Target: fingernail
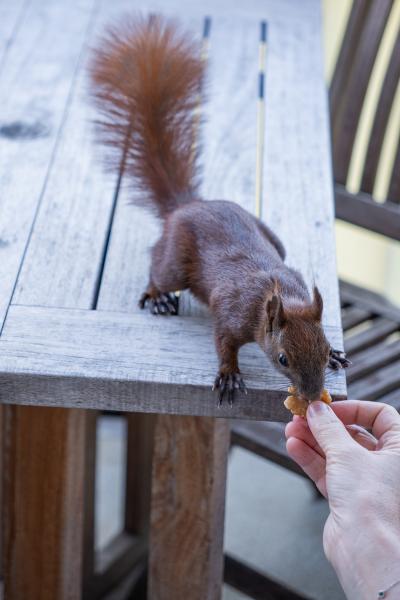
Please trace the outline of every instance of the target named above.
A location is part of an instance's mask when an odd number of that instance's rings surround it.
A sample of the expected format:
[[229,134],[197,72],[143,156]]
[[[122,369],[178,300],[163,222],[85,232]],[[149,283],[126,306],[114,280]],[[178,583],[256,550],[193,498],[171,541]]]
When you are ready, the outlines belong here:
[[307,412],[311,417],[320,415],[329,412],[329,408],[328,405],[324,402],[318,400],[311,403],[308,408]]

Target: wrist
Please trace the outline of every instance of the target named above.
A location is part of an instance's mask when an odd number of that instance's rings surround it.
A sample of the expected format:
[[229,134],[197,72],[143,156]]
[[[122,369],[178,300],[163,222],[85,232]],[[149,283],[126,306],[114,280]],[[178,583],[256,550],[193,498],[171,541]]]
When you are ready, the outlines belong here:
[[[400,579],[400,528],[394,524],[374,517],[356,527],[352,527],[352,532],[344,534],[338,541],[335,554],[330,559],[336,571],[342,586],[348,598],[352,600],[368,600],[377,598],[379,590],[386,590],[391,584]],[[400,597],[400,584],[387,593],[386,598],[388,600]]]

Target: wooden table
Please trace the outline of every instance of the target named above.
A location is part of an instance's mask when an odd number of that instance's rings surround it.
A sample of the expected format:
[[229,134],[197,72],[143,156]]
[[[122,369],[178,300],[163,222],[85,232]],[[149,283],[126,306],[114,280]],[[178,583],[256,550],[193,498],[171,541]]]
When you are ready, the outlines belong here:
[[[205,310],[184,293],[179,318],[158,318],[138,311],[137,300],[145,284],[151,243],[159,230],[151,216],[128,203],[130,192],[103,171],[91,124],[95,114],[87,101],[85,67],[88,49],[105,23],[128,9],[142,7],[177,14],[201,35],[204,16],[211,15],[207,120],[204,130],[204,197],[232,199],[254,212],[259,31],[261,19],[268,21],[263,217],[283,239],[288,252],[288,262],[301,270],[310,284],[316,280],[325,299],[324,325],[334,347],[342,346],[333,225],[333,208],[326,91],[323,80],[320,9],[318,0],[252,0],[234,4],[225,0],[185,3],[175,0],[147,2],[83,0],[7,0],[0,5],[0,370],[3,411],[3,470],[5,599],[58,600],[82,598],[82,578],[87,565],[82,540],[85,529],[85,464],[93,460],[93,448],[87,446],[94,409],[158,414],[154,448],[150,550],[150,599],[213,600],[220,597],[226,468],[231,417],[287,421],[288,415],[282,404],[288,385],[253,344],[243,349],[240,359],[249,394],[219,408],[210,387],[217,365],[210,322]],[[327,386],[336,398],[346,397],[344,373],[327,373]]]

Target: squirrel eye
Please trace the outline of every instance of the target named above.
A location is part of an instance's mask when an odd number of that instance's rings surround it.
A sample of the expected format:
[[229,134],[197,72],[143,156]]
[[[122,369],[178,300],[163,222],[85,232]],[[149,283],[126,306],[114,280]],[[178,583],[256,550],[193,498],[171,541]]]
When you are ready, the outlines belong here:
[[278,355],[278,359],[281,365],[285,367],[289,366],[288,365],[288,361],[286,355],[283,353],[281,353]]

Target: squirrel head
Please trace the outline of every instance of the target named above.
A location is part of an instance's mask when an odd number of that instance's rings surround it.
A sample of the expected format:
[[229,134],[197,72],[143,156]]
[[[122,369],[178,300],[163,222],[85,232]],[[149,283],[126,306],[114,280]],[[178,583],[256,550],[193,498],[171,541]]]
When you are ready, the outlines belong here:
[[328,364],[330,347],[323,330],[321,322],[323,307],[323,301],[318,288],[314,286],[312,302],[308,303],[288,303],[285,307],[277,289],[266,304],[266,332],[267,340],[266,349],[274,365],[296,386],[299,395],[303,395],[310,402],[319,398],[324,387],[325,370]]

